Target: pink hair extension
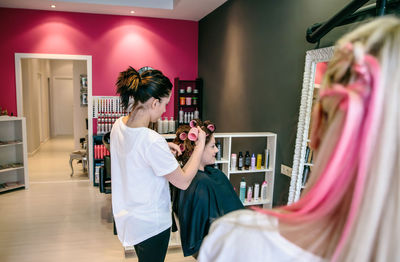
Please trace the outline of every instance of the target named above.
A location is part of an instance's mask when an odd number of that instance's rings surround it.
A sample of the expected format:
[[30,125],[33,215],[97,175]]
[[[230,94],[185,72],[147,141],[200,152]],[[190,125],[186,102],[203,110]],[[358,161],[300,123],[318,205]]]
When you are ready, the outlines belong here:
[[[361,202],[368,170],[368,164],[371,160],[372,151],[377,134],[381,112],[381,106],[383,102],[383,90],[379,90],[380,68],[377,60],[372,55],[365,55],[363,61],[358,61],[352,68],[357,77],[352,83],[345,86],[338,84],[333,84],[330,88],[322,89],[320,95],[321,100],[326,99],[335,99],[339,102],[338,110],[344,111],[345,115],[341,134],[326,166],[322,171],[315,185],[297,202],[289,206],[282,207],[281,210],[286,211],[281,213],[274,210],[266,210],[258,208],[253,208],[260,212],[274,216],[291,223],[306,222],[313,222],[328,214],[338,205],[351,183],[355,178],[355,186],[351,204],[346,222],[333,256],[332,260],[336,261],[348,238],[353,225]],[[356,171],[356,177],[351,176]]]

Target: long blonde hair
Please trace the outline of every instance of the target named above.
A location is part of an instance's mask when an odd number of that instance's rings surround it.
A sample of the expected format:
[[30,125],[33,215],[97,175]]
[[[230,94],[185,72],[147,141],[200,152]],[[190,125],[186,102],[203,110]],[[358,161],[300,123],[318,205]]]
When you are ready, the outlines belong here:
[[311,140],[318,151],[313,170],[306,190],[299,201],[291,205],[272,210],[258,210],[261,212],[278,217],[280,222],[286,225],[285,230],[289,234],[295,230],[310,230],[309,236],[304,236],[303,248],[334,261],[400,261],[400,250],[397,246],[400,239],[400,137],[399,131],[400,119],[399,101],[400,97],[400,20],[393,17],[382,17],[363,25],[341,38],[337,43],[334,55],[328,66],[320,96],[321,100],[314,113],[316,120],[313,124]]

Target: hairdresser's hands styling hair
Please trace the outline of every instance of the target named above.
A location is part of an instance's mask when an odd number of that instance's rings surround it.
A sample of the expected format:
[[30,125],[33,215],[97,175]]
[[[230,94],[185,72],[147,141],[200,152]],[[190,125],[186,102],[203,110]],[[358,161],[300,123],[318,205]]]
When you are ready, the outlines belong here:
[[176,156],[180,156],[182,153],[182,152],[179,146],[171,142],[168,142],[168,145],[170,149],[172,154],[176,157]]
[[198,126],[198,138],[196,142],[196,146],[189,160],[183,168],[178,167],[175,171],[165,176],[167,180],[177,187],[184,190],[189,186],[192,180],[197,173],[200,163],[202,155],[204,150],[206,133]]

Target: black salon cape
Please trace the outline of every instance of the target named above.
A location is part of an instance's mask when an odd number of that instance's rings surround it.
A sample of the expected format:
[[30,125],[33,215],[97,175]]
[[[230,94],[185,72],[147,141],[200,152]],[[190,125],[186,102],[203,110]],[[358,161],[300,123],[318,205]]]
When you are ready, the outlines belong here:
[[173,210],[179,219],[179,223],[181,242],[184,256],[192,255],[199,251],[203,239],[208,233],[211,223],[219,217],[232,211],[244,208],[243,204],[239,199],[230,182],[224,173],[217,169],[207,166],[204,172],[199,170],[189,186],[186,190],[181,190],[174,188],[172,193],[173,203]]

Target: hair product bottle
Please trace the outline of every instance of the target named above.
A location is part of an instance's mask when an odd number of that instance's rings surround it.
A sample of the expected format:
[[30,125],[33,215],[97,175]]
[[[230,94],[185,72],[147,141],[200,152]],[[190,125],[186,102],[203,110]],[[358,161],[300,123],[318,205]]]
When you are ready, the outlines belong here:
[[199,118],[199,112],[197,108],[196,108],[194,112],[194,118],[197,119]]
[[244,177],[242,177],[240,184],[240,189],[239,198],[242,203],[244,203],[245,199],[246,183],[244,179]]
[[242,170],[243,168],[243,156],[242,152],[239,152],[238,159],[238,170]]
[[216,143],[216,147],[218,148],[218,151],[216,155],[216,160],[221,160],[221,152],[222,154],[221,149],[221,143],[219,141]]
[[245,164],[244,165],[246,170],[249,170],[251,162],[251,158],[249,152],[250,151],[246,151],[245,158],[245,162],[244,160]]
[[183,123],[184,119],[184,113],[182,109],[182,107],[179,112],[179,122],[180,124]]
[[163,129],[162,127],[163,133],[168,133],[169,131],[169,122],[167,117],[164,117],[163,124]]
[[261,190],[261,198],[262,200],[266,200],[267,198],[267,181],[265,181],[262,183]]
[[254,201],[258,201],[259,199],[259,185],[257,182],[254,186]]
[[161,134],[163,133],[163,125],[162,120],[160,117],[157,121],[157,131],[160,135]]
[[269,149],[265,149],[265,168],[268,169],[269,167],[269,159],[270,157],[269,156],[270,152],[269,154]]
[[174,117],[170,117],[170,119],[168,123],[168,129],[169,133],[175,133],[175,122],[173,118]]
[[248,187],[247,196],[247,202],[251,202],[252,201],[252,197],[253,193],[252,190],[252,186],[250,186]]
[[236,170],[236,166],[237,156],[235,153],[232,153],[231,158],[231,169],[232,171]]
[[257,169],[261,169],[262,161],[262,155],[261,154],[257,154]]
[[251,159],[251,170],[254,170],[256,166],[256,159],[254,154],[253,152]]

